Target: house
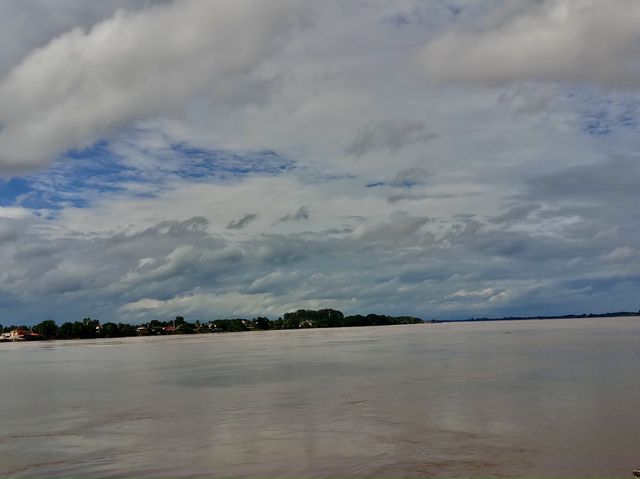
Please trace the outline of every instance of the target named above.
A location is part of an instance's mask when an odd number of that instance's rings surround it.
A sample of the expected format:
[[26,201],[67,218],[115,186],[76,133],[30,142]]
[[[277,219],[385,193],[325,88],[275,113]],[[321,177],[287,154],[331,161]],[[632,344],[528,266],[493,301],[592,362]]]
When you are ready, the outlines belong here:
[[19,328],[13,330],[8,333],[10,341],[17,341],[36,340],[40,339],[40,334],[32,332],[26,329]]
[[147,326],[140,326],[136,328],[136,330],[138,335],[147,335],[149,334],[149,330]]

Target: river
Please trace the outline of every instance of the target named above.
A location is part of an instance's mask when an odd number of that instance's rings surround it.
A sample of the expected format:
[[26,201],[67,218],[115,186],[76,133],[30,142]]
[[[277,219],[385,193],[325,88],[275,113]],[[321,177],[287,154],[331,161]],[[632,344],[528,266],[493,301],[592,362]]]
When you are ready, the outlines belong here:
[[274,331],[206,335],[0,344],[0,477],[562,477],[631,477],[631,469],[640,467],[640,318],[594,319],[433,324],[359,328]]

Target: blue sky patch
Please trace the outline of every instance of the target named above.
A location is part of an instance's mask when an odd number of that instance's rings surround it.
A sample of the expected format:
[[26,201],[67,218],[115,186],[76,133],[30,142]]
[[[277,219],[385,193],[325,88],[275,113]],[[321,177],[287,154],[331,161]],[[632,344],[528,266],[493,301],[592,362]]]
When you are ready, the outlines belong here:
[[[242,153],[196,147],[183,143],[172,144],[168,150],[140,152],[146,158],[141,162],[115,153],[108,142],[99,142],[86,149],[70,151],[46,170],[32,174],[0,180],[0,206],[20,206],[33,209],[59,210],[66,207],[87,207],[101,195],[134,190],[128,194],[138,197],[143,196],[149,197],[169,187],[168,183],[175,180],[228,182],[237,181],[252,175],[278,175],[295,168],[295,163],[271,150]],[[132,185],[145,185],[150,188],[137,192]]]
[[592,136],[599,136],[608,135],[620,130],[638,130],[640,110],[640,99],[633,95],[624,95],[617,98],[595,103],[590,111],[585,112],[580,122],[580,127],[582,131]]
[[222,150],[212,150],[194,147],[184,143],[176,143],[171,145],[171,150],[180,161],[180,168],[172,172],[180,177],[190,179],[205,178],[209,179],[226,180],[239,179],[248,175],[277,175],[295,168],[295,162],[287,159],[271,150],[242,153],[233,152]]

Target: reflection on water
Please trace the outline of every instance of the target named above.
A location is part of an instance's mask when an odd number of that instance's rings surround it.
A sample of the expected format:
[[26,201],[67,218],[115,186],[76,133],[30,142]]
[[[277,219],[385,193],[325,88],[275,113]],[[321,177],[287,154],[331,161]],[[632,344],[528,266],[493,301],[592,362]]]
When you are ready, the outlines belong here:
[[0,477],[266,476],[307,477],[445,477],[480,476],[630,477],[630,470],[640,464],[640,318],[417,325],[325,330],[259,332],[202,336],[11,344],[0,344]]

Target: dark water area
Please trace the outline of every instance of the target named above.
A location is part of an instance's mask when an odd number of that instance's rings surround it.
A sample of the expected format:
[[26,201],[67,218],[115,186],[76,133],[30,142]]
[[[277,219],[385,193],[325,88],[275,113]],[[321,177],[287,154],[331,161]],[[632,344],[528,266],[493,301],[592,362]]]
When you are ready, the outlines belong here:
[[607,318],[602,319],[443,324],[239,333],[233,334],[0,344],[0,477],[627,477],[640,465],[640,318]]

